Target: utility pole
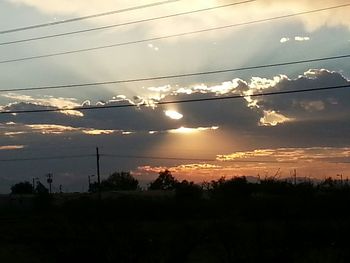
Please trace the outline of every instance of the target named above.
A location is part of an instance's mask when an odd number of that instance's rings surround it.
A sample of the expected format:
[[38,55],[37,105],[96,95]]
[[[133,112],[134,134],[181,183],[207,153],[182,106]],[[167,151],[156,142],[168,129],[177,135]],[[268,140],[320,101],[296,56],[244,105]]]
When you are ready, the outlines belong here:
[[96,147],[96,155],[97,169],[97,173],[98,189],[98,197],[100,201],[101,198],[101,188],[100,173],[100,160],[99,149],[100,148]]
[[294,185],[298,184],[297,183],[297,172],[295,168],[294,170]]
[[52,173],[48,173],[46,176],[47,178],[47,182],[49,185],[49,192],[51,195],[52,191],[52,186],[53,178],[52,180],[53,174]]

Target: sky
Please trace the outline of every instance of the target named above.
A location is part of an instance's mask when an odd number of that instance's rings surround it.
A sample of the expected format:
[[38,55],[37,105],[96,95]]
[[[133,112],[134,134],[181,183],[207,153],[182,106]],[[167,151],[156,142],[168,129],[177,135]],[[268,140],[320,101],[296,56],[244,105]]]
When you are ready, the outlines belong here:
[[[103,179],[115,171],[130,171],[144,186],[162,170],[170,169],[175,177],[198,182],[213,180],[223,176],[266,176],[288,177],[296,170],[299,177],[322,179],[329,176],[350,176],[350,119],[349,90],[345,88],[315,92],[256,97],[250,95],[261,93],[350,85],[350,67],[349,58],[313,62],[184,77],[69,88],[0,92],[0,107],[2,112],[22,110],[59,109],[79,107],[128,105],[132,107],[91,110],[65,110],[54,112],[0,115],[0,193],[8,193],[12,184],[37,177],[44,183],[46,173],[53,173],[54,190],[62,185],[64,191],[87,191],[88,176],[96,174],[95,150],[98,146],[101,154],[101,174]],[[147,5],[162,1],[104,0],[1,0],[0,5],[0,90],[124,80],[213,71],[346,55],[350,55],[350,6],[334,7],[350,3],[343,0],[298,1],[260,0],[231,5],[240,1],[192,0],[180,0],[99,17],[9,33],[3,31]],[[125,23],[129,24],[107,29],[18,43],[7,42]],[[222,98],[237,95],[243,98],[160,105],[158,103],[169,101]],[[219,6],[228,5],[220,8],[145,22],[133,23],[142,20]],[[236,24],[246,24],[187,35],[155,40],[149,39]],[[113,45],[113,47],[54,56],[21,60],[19,59],[92,48]],[[331,7],[324,11],[261,22],[256,21]]]

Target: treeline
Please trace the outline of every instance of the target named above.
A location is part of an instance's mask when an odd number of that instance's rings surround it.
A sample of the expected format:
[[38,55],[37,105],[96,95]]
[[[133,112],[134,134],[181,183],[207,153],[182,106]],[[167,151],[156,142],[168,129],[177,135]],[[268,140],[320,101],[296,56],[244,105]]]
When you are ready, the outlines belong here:
[[[25,209],[25,197],[21,209],[14,207],[3,207],[0,211],[0,230],[3,240],[3,249],[0,253],[0,262],[120,262],[124,263],[205,262],[219,263],[242,262],[282,262],[293,263],[316,262],[321,263],[350,262],[350,227],[348,223],[350,219],[350,186],[345,182],[329,178],[316,184],[309,181],[297,183],[293,181],[268,178],[252,183],[246,177],[222,178],[200,184],[184,180],[178,180],[167,170],[159,173],[158,177],[149,184],[146,191],[141,191],[138,181],[128,172],[114,173],[101,182],[102,199],[98,199],[98,184],[92,183],[90,189],[91,193],[78,195],[62,195],[37,194],[32,206]],[[27,261],[30,257],[37,261]],[[12,251],[6,256],[5,251]]]
[[[350,186],[347,181],[331,179],[330,177],[316,183],[310,180],[301,182],[285,179],[277,179],[273,177],[267,177],[263,179],[257,178],[255,183],[249,181],[245,176],[235,177],[228,179],[224,177],[214,180],[197,184],[191,181],[184,180],[180,181],[175,178],[169,170],[159,172],[158,178],[148,184],[147,191],[174,191],[178,197],[198,198],[207,197],[213,197],[217,198],[224,197],[247,197],[257,195],[293,195],[310,196],[316,193],[345,192],[350,190]],[[105,179],[101,181],[100,185],[96,182],[90,183],[88,192],[95,193],[99,191],[103,192],[122,191],[139,191],[143,190],[138,181],[130,172],[114,172]],[[50,191],[42,184],[38,180],[35,186],[26,181],[15,184],[11,188],[11,194],[46,194]]]

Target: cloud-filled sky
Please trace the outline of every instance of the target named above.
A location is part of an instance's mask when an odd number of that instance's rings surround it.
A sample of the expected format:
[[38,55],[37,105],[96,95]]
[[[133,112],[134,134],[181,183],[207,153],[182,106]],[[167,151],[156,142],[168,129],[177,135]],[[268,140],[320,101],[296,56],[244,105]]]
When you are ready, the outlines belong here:
[[[31,181],[34,176],[44,180],[44,175],[50,172],[54,173],[54,186],[62,184],[65,191],[87,190],[87,176],[96,173],[94,155],[96,146],[100,147],[103,178],[113,171],[131,170],[144,185],[161,169],[170,168],[176,177],[197,181],[216,179],[221,176],[250,175],[274,175],[279,168],[281,177],[290,175],[290,171],[297,169],[300,176],[319,178],[340,174],[349,175],[350,122],[349,89],[344,89],[251,98],[252,94],[345,85],[350,85],[350,66],[348,58],[291,65],[187,77],[52,90],[20,91],[0,92],[0,111],[49,109],[101,105],[129,105],[133,107],[98,110],[64,110],[57,112],[22,114],[1,114],[0,119],[0,192],[8,192],[10,185],[22,180]],[[0,89],[9,89],[131,79],[245,67],[350,54],[350,5],[315,13],[185,36],[73,54],[0,64]],[[218,9],[165,19],[68,36],[0,46],[0,61],[114,44],[258,20],[348,4],[348,1],[294,1],[258,0]],[[81,1],[7,0],[0,2],[1,31],[154,3],[150,1],[99,0]],[[17,40],[128,22],[233,3],[234,1],[205,1],[191,0],[173,2],[143,9],[53,26],[4,34],[0,34],[0,43]],[[241,95],[245,98],[176,104],[158,105],[159,102],[223,97]],[[19,159],[71,156],[75,158],[19,161]],[[180,160],[161,159],[157,157],[174,157]],[[144,102],[147,106],[137,107]]]

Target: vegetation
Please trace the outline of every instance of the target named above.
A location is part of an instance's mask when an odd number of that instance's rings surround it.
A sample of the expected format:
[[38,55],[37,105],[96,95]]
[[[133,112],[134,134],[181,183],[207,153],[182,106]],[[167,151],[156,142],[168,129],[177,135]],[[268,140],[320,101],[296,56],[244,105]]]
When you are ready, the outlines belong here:
[[[131,172],[114,172],[106,179],[101,181],[101,191],[131,191],[139,189],[139,184],[137,180],[129,173]],[[89,191],[92,192],[97,192],[98,188],[98,184],[94,183],[89,186]]]
[[110,191],[127,190],[131,191],[132,190],[137,190],[139,186],[137,181],[130,173],[131,172],[116,172],[112,174],[106,179],[101,182],[101,187],[103,191]]
[[30,183],[26,181],[25,182],[21,182],[16,184],[11,187],[11,193],[14,194],[33,194],[33,185]]
[[170,171],[168,170],[167,170],[159,172],[158,178],[154,181],[150,183],[149,190],[174,190],[178,182],[172,175]]
[[116,173],[108,180],[112,185],[117,184],[118,188],[103,188],[110,193],[102,193],[102,200],[98,199],[96,194],[64,195],[52,195],[53,201],[38,209],[35,205],[31,208],[23,203],[11,203],[0,210],[0,231],[3,243],[0,249],[0,262],[35,262],[39,263],[74,262],[189,262],[227,263],[232,262],[283,262],[300,263],[307,262],[330,263],[350,262],[350,227],[348,223],[350,219],[350,187],[346,182],[328,179],[318,184],[307,181],[299,184],[268,178],[252,184],[244,176],[228,179],[222,178],[200,185],[187,181],[178,182],[169,171],[163,171],[151,185],[159,191],[129,191],[122,194],[112,192],[125,184],[119,182],[120,177],[127,178],[132,182],[130,174]]

